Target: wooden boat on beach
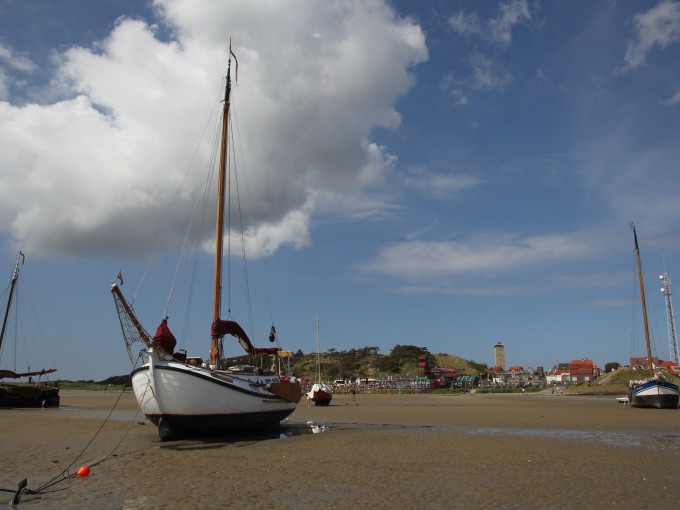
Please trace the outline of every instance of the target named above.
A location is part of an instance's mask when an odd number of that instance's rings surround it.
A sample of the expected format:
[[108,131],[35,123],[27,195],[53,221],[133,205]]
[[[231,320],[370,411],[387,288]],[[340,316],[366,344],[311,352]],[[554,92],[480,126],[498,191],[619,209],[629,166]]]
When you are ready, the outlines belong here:
[[[132,307],[125,299],[115,280],[111,288],[128,352],[133,361],[132,344],[138,341],[145,345],[143,365],[134,369],[131,375],[133,390],[139,405],[146,417],[157,426],[161,440],[168,440],[187,435],[222,435],[226,433],[250,431],[254,429],[276,426],[294,411],[301,397],[300,383],[285,380],[275,367],[281,365],[276,358],[281,349],[277,347],[256,348],[238,321],[222,319],[222,291],[223,241],[225,226],[225,190],[233,178],[229,166],[236,155],[228,153],[232,145],[229,139],[231,87],[231,62],[232,56],[238,65],[230,45],[222,113],[216,215],[211,337],[209,359],[187,357],[186,352],[175,351],[177,341],[168,326],[168,318],[164,318],[153,337],[147,333],[138,320]],[[234,358],[224,358],[223,340],[226,334],[235,337],[247,354]],[[259,358],[273,358],[267,365],[271,370],[255,364],[231,364]],[[273,325],[268,340],[278,343]],[[229,236],[231,229],[229,224],[226,229]]]
[[[34,372],[30,369],[26,371],[20,371],[4,369],[0,369],[0,407],[54,407],[59,406],[60,400],[58,383],[42,379],[45,375],[56,372],[56,368],[42,369]],[[20,265],[24,263],[24,255],[20,252],[16,262],[9,286],[7,302],[0,332],[0,353],[5,342],[9,319],[14,308],[18,312],[18,306],[13,306],[18,290]],[[10,379],[14,382],[7,382],[6,379]],[[28,379],[23,382],[19,379]],[[23,339],[17,339],[19,343]]]
[[651,348],[644,284],[643,275],[637,236],[635,226],[631,225],[633,231],[636,261],[644,325],[647,357],[647,368],[650,376],[642,380],[631,381],[628,398],[630,405],[634,407],[651,408],[677,408],[680,394],[679,386],[667,380],[661,372],[655,373]]

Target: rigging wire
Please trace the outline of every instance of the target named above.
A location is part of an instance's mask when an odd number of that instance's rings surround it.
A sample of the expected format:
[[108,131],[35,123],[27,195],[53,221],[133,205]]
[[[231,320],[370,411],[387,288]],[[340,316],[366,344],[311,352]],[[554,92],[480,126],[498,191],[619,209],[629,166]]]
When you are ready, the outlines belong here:
[[[640,337],[645,338],[644,327],[640,323],[642,303],[637,262],[637,258],[635,254],[632,258],[632,273],[634,276],[631,280],[632,284],[631,319],[630,354],[631,358],[647,358],[647,353],[646,346],[640,342]],[[648,306],[649,300],[644,304],[647,311],[648,318],[649,338],[652,353],[658,353],[655,339],[657,335],[657,329],[655,321],[653,319],[654,313],[653,309]],[[642,274],[643,283],[648,281],[646,277],[641,254],[640,257],[640,270]],[[640,355],[640,348],[644,354]],[[655,356],[660,360],[658,354]],[[649,364],[653,364],[651,359]]]
[[[252,340],[255,341],[252,300],[250,290],[246,251],[245,246],[246,244],[240,195],[238,173],[235,163],[233,172],[236,191],[236,196],[239,224],[240,222],[241,247],[245,284],[248,314]],[[232,137],[232,154],[235,150],[234,145],[234,137]]]
[[[171,199],[171,203],[179,203],[182,192],[185,188],[188,181],[201,144],[199,140],[203,140],[205,133],[213,118],[218,103],[215,103],[211,112],[203,128],[201,135],[184,174],[183,178],[177,191]],[[166,215],[165,221],[158,235],[151,254],[148,259],[147,263],[143,272],[136,290],[129,304],[133,306],[151,266],[152,262],[156,258],[156,254],[159,250],[161,240],[165,237],[165,233],[169,225],[173,215]]]
[[[55,367],[56,365],[47,337],[38,318],[39,316],[30,295],[25,279],[23,283],[20,279],[17,284],[17,312],[24,309],[29,311],[31,320],[27,317],[21,317],[22,324],[14,331],[18,332],[20,327],[22,332],[27,331],[28,333],[26,337],[32,340],[35,344],[36,348],[29,354],[28,350],[29,346],[27,341],[22,342],[25,350],[24,355],[27,360],[34,355],[43,369],[47,366],[43,361],[43,353],[46,353],[50,362],[50,366]],[[37,332],[33,329],[37,327]],[[16,317],[19,317],[19,312]],[[46,376],[47,380],[50,377]]]
[[632,263],[631,268],[632,268],[631,273],[634,276],[630,279],[631,283],[631,297],[630,301],[631,305],[631,311],[630,315],[631,319],[629,346],[629,354],[631,358],[638,358],[639,349],[638,335],[639,327],[639,310],[641,305],[639,298],[639,285],[637,282],[637,263],[634,255],[631,260]]
[[[264,291],[270,323],[274,326],[273,310],[270,291],[268,283],[268,276],[261,243],[257,228],[253,228],[252,230],[257,250],[257,257],[260,262],[263,278]],[[238,138],[238,149],[244,170],[243,174],[246,188],[251,188],[248,176],[247,163],[243,146],[241,142],[242,138],[240,135],[240,126],[238,120],[237,110],[234,104],[233,109],[233,115],[235,131],[238,136],[233,138]],[[278,336],[276,340],[278,346]]]
[[[191,314],[201,243],[206,223],[206,218],[209,207],[209,198],[214,176],[214,169],[218,151],[219,141],[218,137],[214,137],[212,142],[210,156],[207,163],[207,169],[202,193],[197,196],[187,228],[182,248],[177,264],[165,308],[165,315],[169,316],[179,303],[179,296],[183,288],[188,287],[187,296],[187,303],[181,336],[183,345],[185,343]],[[211,113],[215,114],[216,106]],[[215,121],[220,121],[218,116]],[[219,101],[214,104],[218,105]]]
[[[43,359],[45,353],[52,367],[56,366],[47,337],[41,326],[36,308],[32,300],[25,277],[17,278],[13,300],[10,308],[11,322],[7,321],[9,326],[6,331],[6,339],[2,347],[6,355],[13,357],[11,364],[12,370],[17,371],[20,361],[27,363],[27,368],[30,372],[29,362],[34,365],[39,364],[43,369],[47,366]],[[45,376],[49,381],[49,376]]]

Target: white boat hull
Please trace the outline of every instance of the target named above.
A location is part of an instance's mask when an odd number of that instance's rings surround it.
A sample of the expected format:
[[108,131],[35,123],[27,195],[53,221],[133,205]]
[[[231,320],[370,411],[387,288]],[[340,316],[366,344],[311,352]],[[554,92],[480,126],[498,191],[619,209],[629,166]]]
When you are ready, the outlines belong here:
[[312,386],[311,390],[306,395],[313,401],[316,406],[328,406],[332,399],[332,392],[331,388],[326,385],[322,383],[317,383]]
[[669,382],[652,379],[643,383],[634,385],[631,389],[630,396],[630,405],[635,407],[658,408],[677,408],[680,394],[678,386]]
[[160,360],[152,356],[152,361],[132,372],[132,387],[138,403],[145,416],[159,428],[159,434],[164,441],[179,435],[217,435],[277,425],[295,410],[297,403],[281,398],[270,391],[271,383],[280,383],[278,376],[263,374],[234,374],[174,361]]

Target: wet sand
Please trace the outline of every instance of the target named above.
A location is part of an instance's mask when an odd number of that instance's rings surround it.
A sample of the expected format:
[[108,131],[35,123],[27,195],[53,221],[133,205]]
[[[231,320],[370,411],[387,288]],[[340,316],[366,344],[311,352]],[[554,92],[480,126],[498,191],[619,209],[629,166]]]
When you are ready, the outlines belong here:
[[[547,394],[471,395],[358,395],[355,403],[346,395],[336,395],[330,407],[306,407],[304,400],[278,433],[266,438],[248,437],[160,442],[156,428],[135,412],[136,404],[130,392],[123,395],[109,419],[102,425],[119,396],[115,393],[62,392],[62,408],[38,410],[0,410],[0,424],[2,431],[0,489],[15,489],[19,481],[28,477],[28,487],[35,490],[66,470],[72,474],[82,465],[93,465],[90,477],[65,480],[39,494],[24,494],[19,508],[56,508],[151,509],[159,508],[336,509],[405,509],[482,508],[522,509],[607,508],[670,508],[679,505],[678,464],[680,457],[680,410],[633,409],[618,403],[613,397],[560,396]],[[1,492],[0,497],[10,501],[12,494]],[[311,433],[313,425],[324,432]]]

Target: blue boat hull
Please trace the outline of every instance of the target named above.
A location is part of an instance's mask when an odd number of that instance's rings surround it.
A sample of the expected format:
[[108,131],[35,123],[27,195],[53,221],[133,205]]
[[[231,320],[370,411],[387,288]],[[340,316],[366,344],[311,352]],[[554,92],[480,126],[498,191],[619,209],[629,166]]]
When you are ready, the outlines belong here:
[[677,408],[680,395],[678,385],[666,381],[658,380],[649,380],[643,383],[635,385],[631,388],[629,398],[631,405],[635,407],[650,408]]

